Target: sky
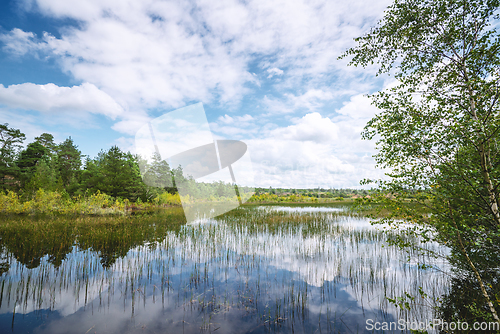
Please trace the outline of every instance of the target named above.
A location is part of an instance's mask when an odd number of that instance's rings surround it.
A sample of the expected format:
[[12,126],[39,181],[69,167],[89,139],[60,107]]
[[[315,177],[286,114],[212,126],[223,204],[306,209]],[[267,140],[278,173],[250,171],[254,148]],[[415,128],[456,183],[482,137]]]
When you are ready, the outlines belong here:
[[13,0],[0,2],[0,121],[27,134],[25,145],[44,132],[53,134],[57,143],[71,136],[83,154],[92,157],[116,144],[123,150],[137,153],[134,142],[135,133],[149,121],[182,107],[202,102],[212,134],[217,138],[241,140],[247,144],[254,172],[253,186],[295,188],[361,188],[359,180],[383,178],[383,170],[375,168],[375,143],[360,139],[363,126],[378,112],[366,96],[392,84],[393,78],[386,76],[375,77],[376,68],[347,67],[348,59],[336,59],[348,48],[355,46],[353,39],[367,33],[381,18],[390,1],[326,1],[208,0],[186,1],[134,0]]

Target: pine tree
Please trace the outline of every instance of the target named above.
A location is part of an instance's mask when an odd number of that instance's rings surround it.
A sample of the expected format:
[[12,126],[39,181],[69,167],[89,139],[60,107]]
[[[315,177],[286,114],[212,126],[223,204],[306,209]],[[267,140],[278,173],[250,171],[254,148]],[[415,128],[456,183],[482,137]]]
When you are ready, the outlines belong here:
[[68,192],[68,193],[73,194],[77,191],[78,186],[78,179],[79,175],[81,166],[81,153],[78,148],[74,143],[70,136],[69,138],[62,143],[57,146],[57,165],[60,178],[62,179],[63,185]]
[[9,128],[7,123],[3,124],[0,124],[0,190],[2,190],[18,188],[19,184],[17,180],[19,174],[19,170],[16,163],[16,155],[22,143],[25,139],[25,134],[21,132],[17,129]]

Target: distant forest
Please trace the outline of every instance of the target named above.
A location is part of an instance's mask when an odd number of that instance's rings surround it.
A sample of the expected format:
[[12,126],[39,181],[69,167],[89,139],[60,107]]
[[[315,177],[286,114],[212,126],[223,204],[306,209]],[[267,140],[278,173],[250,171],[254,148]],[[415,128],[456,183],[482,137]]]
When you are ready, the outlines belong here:
[[269,187],[271,188],[255,188],[255,195],[266,194],[274,194],[280,196],[297,195],[315,198],[345,198],[360,197],[369,196],[374,190],[358,189],[342,188],[338,189],[332,188],[325,188],[317,187],[319,188],[301,189],[277,188]]
[[[209,184],[196,183],[192,178],[184,177],[181,167],[171,168],[166,161],[154,156],[149,165],[137,155],[122,151],[118,146],[113,146],[106,151],[102,150],[95,158],[84,157],[71,137],[60,143],[55,143],[53,135],[44,132],[33,141],[24,146],[26,136],[18,129],[10,128],[8,124],[2,124],[0,128],[0,191],[6,192],[10,191],[18,194],[21,200],[28,201],[35,197],[38,190],[42,189],[47,192],[57,192],[68,199],[87,196],[98,193],[105,194],[115,199],[144,202],[151,201],[163,193],[176,194],[178,185],[183,182],[185,187],[193,186],[190,192],[196,198],[222,197],[234,195],[233,185],[220,182]],[[295,189],[273,188],[255,188],[256,196],[266,194],[280,196],[285,196],[320,198],[345,198],[369,195],[369,191],[348,189]]]
[[41,134],[35,141],[24,146],[25,134],[17,129],[9,128],[9,124],[2,124],[0,128],[0,191],[14,191],[24,200],[29,200],[34,197],[39,189],[50,192],[57,192],[68,198],[83,197],[99,192],[121,200],[126,199],[135,202],[139,200],[143,202],[151,200],[165,192],[173,194],[177,194],[177,186],[182,183],[185,188],[192,184],[194,189],[188,192],[196,197],[223,196],[231,196],[234,186],[220,182],[206,186],[195,184],[194,180],[184,176],[181,167],[171,168],[167,162],[154,156],[149,164],[137,155],[122,151],[119,147],[113,146],[106,151],[102,150],[95,158],[83,157],[78,147],[70,137],[61,143],[55,143],[53,135],[46,133]]

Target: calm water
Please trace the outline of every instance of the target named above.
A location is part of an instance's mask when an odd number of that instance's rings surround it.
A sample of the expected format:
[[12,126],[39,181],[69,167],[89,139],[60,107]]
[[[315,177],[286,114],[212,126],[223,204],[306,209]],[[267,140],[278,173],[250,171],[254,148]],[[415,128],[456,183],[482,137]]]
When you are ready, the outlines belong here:
[[[421,321],[433,319],[432,302],[416,300],[410,303],[411,309],[403,311],[389,303],[385,297],[403,296],[405,292],[417,297],[419,287],[432,297],[440,297],[448,284],[445,263],[403,252],[386,244],[394,233],[370,226],[368,219],[331,207],[280,207],[266,206],[240,208],[216,219],[189,225],[171,224],[172,217],[127,218],[119,225],[96,223],[87,228],[85,219],[97,221],[101,218],[85,218],[74,227],[60,219],[56,222],[4,222],[0,230],[2,251],[0,261],[0,333],[7,333],[226,333],[367,333],[366,321]],[[431,268],[421,269],[417,263],[427,263]],[[426,245],[437,251],[445,251],[434,245]]]

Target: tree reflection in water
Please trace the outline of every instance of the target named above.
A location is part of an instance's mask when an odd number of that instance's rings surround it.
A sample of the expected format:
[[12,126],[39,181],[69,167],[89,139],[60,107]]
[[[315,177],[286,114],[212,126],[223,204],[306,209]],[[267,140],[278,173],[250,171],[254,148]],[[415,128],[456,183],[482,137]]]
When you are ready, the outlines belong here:
[[[447,276],[434,267],[447,271],[447,264],[435,262],[431,259],[408,255],[393,247],[381,247],[394,232],[376,230],[366,219],[341,210],[290,210],[268,207],[242,207],[213,220],[185,226],[181,211],[170,211],[160,216],[104,218],[17,218],[4,221],[0,228],[4,269],[1,279],[0,310],[0,329],[17,332],[66,333],[76,328],[115,333],[143,331],[184,332],[216,331],[220,333],[258,332],[365,332],[365,319],[378,321],[417,320],[432,319],[432,309],[414,301],[410,311],[402,311],[387,302],[386,296],[396,296],[407,292],[416,295],[420,286],[430,295],[437,297],[446,292]],[[422,269],[418,263],[427,263],[430,268]],[[28,323],[24,319],[35,316],[36,320]],[[438,245],[427,245],[440,252]]]

